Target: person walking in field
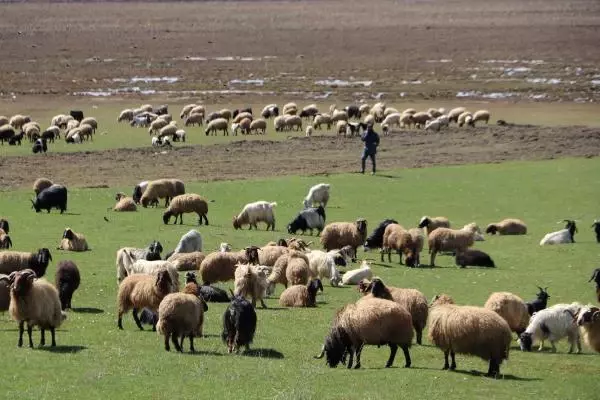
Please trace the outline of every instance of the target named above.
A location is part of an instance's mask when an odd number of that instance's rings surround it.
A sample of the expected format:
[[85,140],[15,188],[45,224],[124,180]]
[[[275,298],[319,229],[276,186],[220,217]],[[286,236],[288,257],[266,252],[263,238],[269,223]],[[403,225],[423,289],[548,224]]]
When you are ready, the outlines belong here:
[[377,148],[379,144],[380,140],[379,135],[374,131],[372,123],[369,123],[365,131],[361,137],[362,142],[364,142],[364,147],[361,160],[361,173],[364,174],[365,170],[366,159],[370,157],[372,164],[372,174],[375,174],[376,170],[376,156]]

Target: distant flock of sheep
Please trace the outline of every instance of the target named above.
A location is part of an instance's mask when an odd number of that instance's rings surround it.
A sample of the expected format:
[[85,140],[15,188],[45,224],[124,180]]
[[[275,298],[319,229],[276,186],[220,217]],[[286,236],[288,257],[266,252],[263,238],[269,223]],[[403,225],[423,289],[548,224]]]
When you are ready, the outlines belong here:
[[[390,287],[372,273],[369,260],[363,260],[358,268],[339,271],[356,261],[358,247],[381,250],[381,260],[395,252],[408,267],[420,267],[420,254],[427,239],[432,267],[438,253],[453,254],[458,266],[496,267],[489,254],[470,248],[474,243],[485,239],[477,224],[471,223],[454,230],[448,218],[423,216],[415,228],[406,229],[393,219],[385,219],[367,236],[367,220],[326,223],[326,208],[330,199],[331,185],[322,183],[311,187],[302,203],[304,207],[287,226],[288,234],[317,230],[323,250],[311,250],[304,240],[294,237],[234,251],[228,243],[222,243],[217,251],[204,254],[202,234],[193,229],[183,235],[175,248],[166,254],[160,242],[154,241],[145,248],[123,247],[116,252],[118,327],[123,330],[123,316],[130,311],[138,328],[148,323],[164,337],[164,347],[183,351],[184,338],[188,338],[190,351],[194,351],[194,338],[201,337],[209,301],[230,303],[223,316],[222,338],[229,352],[236,352],[252,343],[258,320],[255,308],[258,301],[266,309],[265,299],[273,295],[278,284],[285,288],[278,298],[282,307],[317,307],[317,293],[324,290],[322,281],[327,279],[332,286],[356,285],[361,298],[336,312],[318,358],[325,357],[329,366],[335,367],[341,363],[360,369],[363,345],[388,345],[391,353],[385,367],[392,367],[398,347],[402,349],[406,368],[412,365],[410,349],[414,338],[421,345],[423,329],[428,326],[428,340],[444,352],[444,369],[456,369],[456,353],[478,356],[490,364],[486,375],[495,377],[500,374],[500,365],[508,356],[513,331],[517,334],[521,350],[530,351],[534,342],[549,341],[554,352],[556,342],[567,337],[571,352],[581,352],[581,336],[592,351],[600,352],[600,308],[576,303],[547,306],[548,288],[541,288],[535,299],[529,302],[510,292],[492,293],[483,307],[456,304],[450,296],[441,293],[429,303],[423,293],[416,289]],[[0,311],[7,311],[19,325],[18,345],[22,346],[26,324],[30,348],[33,347],[32,328],[38,326],[41,333],[40,346],[45,345],[45,331],[50,330],[52,347],[56,345],[55,331],[65,319],[74,293],[81,283],[80,271],[72,260],[58,262],[55,286],[42,278],[52,258],[48,248],[32,252],[0,251]],[[142,182],[135,186],[132,196],[117,193],[114,211],[135,211],[138,205],[156,207],[161,199],[165,199],[164,224],[182,222],[183,213],[196,213],[199,224],[208,224],[208,201],[199,195],[185,192],[185,184],[176,178]],[[275,202],[257,201],[245,205],[232,221],[233,229],[257,229],[260,222],[275,230]],[[31,200],[36,211],[58,209],[63,213],[67,208],[67,188],[42,178],[34,182],[35,200]],[[526,235],[528,227],[522,220],[511,218],[487,225],[485,232],[490,235]],[[64,230],[57,250],[81,252],[91,250],[84,235],[68,227]],[[566,220],[566,228],[546,234],[539,245],[575,243],[576,221]],[[6,248],[12,247],[9,222],[3,218],[0,222],[0,243]],[[596,291],[600,302],[600,269],[596,269],[589,281],[596,281]],[[234,281],[231,295],[212,284]],[[595,221],[593,226],[600,243],[600,222]],[[185,272],[185,285],[180,287],[180,272]]]

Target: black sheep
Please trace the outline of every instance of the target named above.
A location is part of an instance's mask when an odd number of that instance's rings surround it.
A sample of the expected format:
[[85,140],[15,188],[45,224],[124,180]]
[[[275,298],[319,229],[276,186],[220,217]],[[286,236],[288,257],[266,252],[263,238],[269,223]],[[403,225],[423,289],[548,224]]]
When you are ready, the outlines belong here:
[[73,118],[79,122],[84,119],[84,116],[83,111],[77,110],[72,110],[71,109],[70,114]]
[[55,280],[59,295],[62,310],[66,310],[68,308],[72,308],[71,302],[73,294],[80,284],[80,274],[77,265],[72,261],[66,260],[58,262]]
[[457,253],[455,259],[456,264],[463,268],[467,266],[473,266],[488,267],[495,268],[495,263],[488,254],[482,251],[473,249],[467,249]]
[[311,281],[310,281],[308,285],[307,284],[308,298],[308,306],[311,307],[315,307],[316,305],[316,299],[317,293],[319,290],[323,293],[323,288],[322,283],[320,279],[315,279]]
[[594,280],[596,284],[596,288],[597,298],[600,303],[600,268],[596,268],[593,272],[592,276],[591,277],[588,282],[590,282],[593,280]]
[[53,131],[49,130],[46,131],[45,131],[41,134],[41,138],[46,140],[51,143],[54,143],[55,135]]
[[222,339],[227,345],[229,353],[238,352],[240,346],[245,346],[247,352],[253,340],[256,329],[257,319],[256,313],[251,303],[241,296],[234,296],[229,306],[225,311],[223,317],[223,326]]
[[24,132],[22,130],[19,134],[15,135],[8,139],[8,141],[9,145],[13,145],[13,146],[17,144],[20,146],[22,145],[22,140],[24,136]]
[[[367,251],[377,248],[382,248],[383,244],[383,238],[384,232],[387,226],[391,224],[397,224],[398,222],[393,219],[385,219],[375,228],[371,234],[366,240],[364,244],[364,250]],[[383,252],[381,256],[383,262]]]
[[359,107],[356,105],[350,105],[344,108],[348,116],[348,118],[355,118],[360,119],[361,117],[361,113]]
[[49,213],[52,208],[56,208],[60,210],[61,214],[67,210],[67,190],[64,186],[55,184],[47,188],[38,194],[35,200],[36,201],[32,200],[32,207],[39,213],[43,208]]
[[8,234],[10,232],[9,225],[8,221],[5,219],[0,219],[0,229],[4,230],[4,232]]
[[185,284],[192,282],[198,286],[198,295],[206,302],[216,302],[221,303],[230,302],[231,300],[225,291],[219,288],[208,285],[198,285],[195,272],[190,271],[185,274]]
[[600,243],[600,221],[596,220],[595,220],[592,226],[592,228],[594,228],[595,233],[597,242]]
[[550,297],[547,291],[547,287],[542,289],[542,288],[538,286],[539,291],[535,300],[526,303],[528,310],[529,315],[531,315],[535,312],[543,310],[547,307],[547,301]]
[[154,109],[154,113],[157,115],[164,115],[168,114],[168,105],[160,105]]
[[47,147],[47,143],[46,139],[36,139],[32,147],[32,151],[34,154],[44,152],[42,153],[46,153],[48,149]]

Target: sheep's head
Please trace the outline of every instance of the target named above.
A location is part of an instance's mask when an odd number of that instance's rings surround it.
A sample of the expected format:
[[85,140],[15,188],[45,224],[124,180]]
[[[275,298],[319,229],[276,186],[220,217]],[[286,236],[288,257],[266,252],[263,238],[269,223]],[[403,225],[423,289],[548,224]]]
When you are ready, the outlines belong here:
[[32,204],[32,208],[38,213],[41,211],[41,207],[40,209],[39,204],[37,197],[35,200],[31,200]]
[[580,326],[587,324],[591,324],[600,321],[600,308],[592,306],[584,307],[580,310],[577,319],[577,324]]
[[74,236],[74,235],[73,231],[69,228],[66,228],[63,233],[63,239],[73,240]]
[[168,224],[171,216],[172,216],[173,213],[171,211],[167,210],[163,213],[162,219],[164,224]]
[[406,253],[405,264],[409,267],[418,267],[416,254],[412,250],[408,250]]
[[190,271],[188,271],[185,276],[185,280],[186,284],[189,283],[193,283],[197,284],[196,275],[194,272]]
[[249,246],[245,248],[245,254],[249,264],[259,265],[259,256],[258,252],[259,248],[256,246]]
[[38,250],[37,256],[37,260],[39,265],[43,270],[37,272],[39,276],[43,276],[48,265],[49,261],[51,261],[52,257],[50,252],[48,248],[42,248]]
[[364,279],[360,281],[358,285],[358,290],[361,294],[365,295],[366,294],[370,291],[371,286],[371,282],[369,280],[365,279]]
[[376,277],[377,278],[373,278],[367,290],[370,291],[373,296],[379,298],[385,298],[389,297],[389,292],[381,279]]
[[14,272],[9,275],[9,282],[11,282],[11,289],[17,296],[21,296],[26,295],[32,286],[33,282],[36,277],[36,275],[34,271],[30,269],[23,270]]
[[159,271],[156,278],[155,285],[159,290],[160,292],[165,293],[169,293],[171,290],[172,281],[170,276],[167,270],[163,270]]
[[331,368],[335,368],[339,363],[343,361],[346,350],[350,345],[350,338],[343,328],[335,326],[327,337],[321,354],[318,358],[322,358],[325,354],[327,363]]
[[148,249],[153,253],[158,253],[158,254],[162,253],[163,249],[163,248],[162,244],[158,241],[154,240],[148,247]]
[[357,219],[355,223],[356,225],[357,230],[364,236],[366,235],[367,227],[367,222],[365,219],[361,218],[359,219]]
[[233,247],[229,244],[224,242],[220,244],[219,251],[222,252],[231,252],[232,248]]
[[116,201],[120,201],[121,199],[126,197],[127,196],[123,193],[121,192],[117,192],[119,193],[116,193],[115,199]]
[[429,226],[430,222],[431,224],[431,220],[429,217],[425,216],[423,217],[422,217],[418,225],[418,228],[423,228]]
[[495,224],[491,224],[487,226],[486,230],[486,234],[490,234],[494,235],[496,234],[498,230],[496,225]]
[[544,302],[548,302],[547,301],[550,297],[547,291],[548,288],[542,288],[538,286],[539,291],[537,295],[537,299]]
[[573,220],[564,219],[566,220],[562,221],[566,223],[565,228],[565,229],[569,230],[569,232],[572,238],[574,235],[574,234],[578,232],[576,224],[577,223]]
[[532,336],[530,333],[524,332],[520,335],[519,340],[519,344],[522,351],[531,351],[533,342]]
[[282,238],[281,238],[277,241],[277,245],[280,246],[284,247],[288,247],[288,244],[286,240]]
[[439,294],[434,297],[430,305],[432,307],[438,305],[451,304],[455,304],[454,300],[449,296],[445,294]]
[[236,216],[234,216],[232,221],[234,229],[241,229],[241,225]]
[[356,252],[352,246],[348,245],[347,245],[341,248],[340,250],[340,254],[344,256],[346,258],[350,258],[352,262],[356,262]]

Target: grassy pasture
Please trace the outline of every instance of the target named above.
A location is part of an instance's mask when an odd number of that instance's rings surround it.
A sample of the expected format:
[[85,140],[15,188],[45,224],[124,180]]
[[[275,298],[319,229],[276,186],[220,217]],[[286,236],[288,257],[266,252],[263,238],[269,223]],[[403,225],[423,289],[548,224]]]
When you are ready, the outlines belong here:
[[[425,345],[412,347],[413,369],[403,370],[403,356],[399,354],[392,369],[382,369],[390,350],[371,346],[363,351],[363,370],[328,369],[323,360],[315,360],[335,309],[358,298],[355,288],[331,288],[327,284],[316,309],[280,309],[275,298],[268,300],[269,310],[258,309],[258,328],[252,356],[229,356],[219,338],[223,305],[210,304],[204,328],[205,338],[197,340],[195,355],[164,352],[162,339],[155,333],[138,331],[129,315],[124,320],[124,332],[116,328],[115,301],[116,290],[114,256],[121,246],[142,246],[158,238],[168,252],[182,234],[195,226],[195,217],[186,214],[183,226],[162,225],[162,209],[142,209],[135,213],[116,214],[110,211],[116,190],[131,191],[130,186],[105,189],[71,189],[69,196],[69,214],[35,214],[29,207],[30,191],[3,192],[0,198],[0,214],[11,222],[11,236],[17,250],[30,251],[42,246],[55,248],[66,225],[85,234],[93,251],[85,253],[53,252],[54,261],[49,268],[47,278],[53,280],[57,260],[74,259],[82,273],[82,285],[73,298],[74,309],[57,334],[57,349],[18,349],[16,324],[5,314],[0,316],[0,343],[4,345],[3,359],[5,366],[2,394],[4,398],[52,398],[73,399],[128,398],[186,398],[212,396],[223,398],[391,398],[462,398],[526,399],[533,395],[542,398],[597,399],[598,356],[585,349],[583,355],[568,355],[566,342],[560,342],[557,354],[520,352],[515,341],[508,363],[502,365],[503,379],[489,380],[470,371],[487,371],[487,364],[476,358],[457,356],[458,372],[441,371],[444,355],[425,340]],[[388,285],[419,288],[429,299],[441,291],[452,295],[459,304],[482,305],[492,291],[512,291],[527,300],[533,298],[537,285],[548,286],[552,302],[595,302],[593,286],[585,283],[600,254],[589,226],[597,214],[597,173],[600,161],[594,158],[387,171],[383,176],[335,175],[324,178],[297,177],[206,183],[187,182],[187,191],[199,193],[212,200],[208,215],[211,226],[198,228],[203,235],[205,251],[210,251],[226,240],[236,248],[289,236],[284,227],[299,209],[307,188],[322,180],[332,184],[332,199],[326,215],[329,221],[353,220],[360,216],[369,220],[369,231],[384,218],[394,217],[405,226],[414,226],[423,214],[448,216],[456,227],[475,220],[480,226],[510,216],[524,218],[531,232],[525,237],[489,237],[475,246],[491,253],[498,269],[457,269],[450,257],[438,257],[438,268],[407,269],[394,263],[375,263],[374,270]],[[260,199],[277,201],[277,232],[234,231],[230,219],[246,202]],[[555,221],[573,217],[580,221],[577,244],[542,248],[537,243],[546,232],[561,229]],[[359,253],[361,257],[379,258],[377,253]],[[421,261],[429,262],[425,251]]]
[[[33,97],[31,101],[22,99],[16,102],[0,101],[0,115],[13,115],[18,113],[29,115],[45,129],[54,115],[67,112],[71,109],[80,109],[84,111],[84,115],[96,117],[99,123],[99,129],[93,140],[78,145],[65,143],[64,136],[53,144],[49,144],[50,152],[90,151],[121,148],[150,147],[150,138],[147,128],[131,128],[128,123],[116,123],[117,118],[121,109],[137,107],[143,103],[160,104],[169,104],[169,110],[180,127],[187,131],[186,144],[199,144],[208,145],[218,143],[225,143],[235,140],[283,140],[291,136],[304,136],[304,130],[297,132],[275,132],[271,119],[268,123],[267,135],[253,135],[223,136],[221,132],[216,136],[204,136],[206,124],[202,127],[184,127],[183,121],[178,118],[183,105],[196,100],[145,99],[127,100],[105,99],[77,99],[76,101],[61,99],[55,102],[49,102]],[[396,103],[387,104],[400,110],[412,107],[423,110],[433,107],[438,108],[444,106],[448,111],[451,107],[464,106],[470,110],[489,109],[492,114],[492,124],[499,118],[514,123],[554,126],[576,125],[599,126],[596,106],[591,104],[561,103],[521,103],[462,101],[446,101],[442,100]],[[266,99],[260,102],[255,99],[245,103],[219,104],[206,104],[207,112],[228,108],[232,109],[251,106],[256,116],[271,99]],[[22,146],[0,146],[0,155],[32,155],[30,142],[24,141]],[[341,108],[349,102],[332,100],[331,102],[316,103],[322,112],[328,112],[330,104],[335,103]],[[335,126],[330,130],[317,131],[316,135],[335,135]],[[313,102],[310,101],[298,101],[299,108]],[[279,99],[280,108],[289,100]],[[308,126],[306,120],[303,127]],[[181,145],[174,142],[175,147]]]

